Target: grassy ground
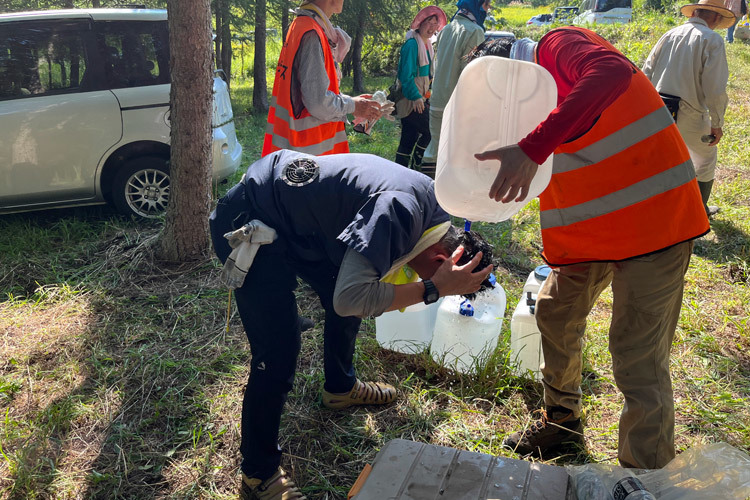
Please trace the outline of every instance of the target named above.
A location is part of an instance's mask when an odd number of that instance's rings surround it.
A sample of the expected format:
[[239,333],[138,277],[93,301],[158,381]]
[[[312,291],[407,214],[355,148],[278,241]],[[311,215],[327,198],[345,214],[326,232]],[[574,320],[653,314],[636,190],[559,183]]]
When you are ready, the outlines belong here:
[[[246,380],[249,351],[236,311],[232,310],[227,329],[227,293],[217,284],[218,266],[214,260],[178,267],[153,262],[147,245],[160,229],[158,223],[136,223],[119,218],[106,208],[49,211],[0,217],[0,486],[0,499],[114,498],[234,498],[238,481],[238,430],[242,391]],[[364,321],[356,355],[356,367],[362,378],[386,380],[400,387],[401,399],[389,408],[334,412],[321,408],[323,313],[307,287],[299,288],[300,309],[319,324],[305,335],[298,375],[282,424],[283,461],[311,499],[343,499],[361,469],[387,440],[399,437],[510,457],[499,445],[506,434],[527,425],[542,399],[541,385],[509,375],[508,321],[528,272],[539,263],[538,205],[534,201],[510,222],[477,226],[495,245],[498,279],[508,294],[508,309],[499,346],[489,365],[476,377],[456,375],[438,366],[426,355],[408,356],[379,349],[374,338],[374,320]],[[737,43],[727,47],[730,65],[730,104],[713,199],[723,210],[712,222],[712,232],[696,242],[672,358],[677,414],[677,444],[679,451],[704,443],[723,441],[750,451],[750,336],[748,332],[750,269],[750,117],[750,46]],[[553,463],[615,462],[618,416],[623,400],[614,385],[606,339],[611,295],[605,292],[589,318],[585,356],[584,398],[586,450]],[[652,43],[677,18],[646,16],[629,25],[601,30],[640,64]],[[248,115],[251,90],[246,82],[237,82],[233,89],[239,135],[246,149],[245,166],[258,157],[265,118]],[[400,131],[390,122],[379,121],[372,136],[351,135],[352,150],[393,157]],[[369,90],[387,87],[390,78],[368,81]]]

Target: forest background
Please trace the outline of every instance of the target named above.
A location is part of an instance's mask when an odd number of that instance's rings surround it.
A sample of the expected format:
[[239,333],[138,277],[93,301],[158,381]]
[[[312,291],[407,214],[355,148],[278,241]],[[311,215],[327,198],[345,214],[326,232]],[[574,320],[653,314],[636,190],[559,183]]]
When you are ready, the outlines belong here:
[[[161,223],[124,220],[104,206],[0,216],[0,499],[81,498],[235,498],[238,481],[239,414],[250,352],[235,309],[230,309],[227,329],[227,293],[218,283],[219,264],[214,258],[178,267],[162,267],[147,250]],[[487,366],[476,376],[457,375],[434,363],[428,355],[407,356],[380,349],[375,340],[373,319],[364,321],[355,362],[362,378],[386,380],[399,386],[401,400],[388,408],[333,412],[321,407],[323,313],[309,288],[301,284],[298,294],[302,312],[318,322],[304,337],[297,378],[282,425],[283,463],[311,499],[343,499],[362,468],[388,439],[403,438],[503,456],[513,456],[499,446],[504,436],[529,424],[541,402],[542,385],[512,375],[508,322],[529,271],[541,263],[537,201],[533,201],[509,222],[475,225],[493,243],[498,264],[496,274],[509,299],[500,344]],[[750,269],[750,45],[726,45],[730,67],[729,104],[713,200],[723,210],[712,222],[712,233],[696,241],[672,358],[677,416],[677,451],[721,441],[750,452],[750,336],[748,332]],[[260,154],[267,100],[291,1],[216,0],[212,5],[217,34],[217,63],[230,77],[238,136],[245,149],[243,164],[230,186]],[[353,94],[385,88],[391,83],[406,26],[423,2],[399,0],[345,0],[343,14],[334,18],[356,40],[345,66],[344,91]],[[605,291],[590,316],[586,336],[583,391],[586,449],[548,464],[616,463],[617,430],[622,398],[614,385],[606,336],[612,297]],[[660,34],[684,21],[678,14],[679,3],[635,3],[633,23],[595,28],[640,66]],[[537,39],[551,27],[527,27],[525,21],[533,15],[551,11],[555,5],[495,3],[487,27]],[[381,119],[370,136],[350,134],[351,150],[394,158],[400,130],[396,124]],[[0,11],[114,5],[106,2],[0,0]],[[451,2],[438,2],[450,16],[456,11]],[[149,7],[163,7],[165,2],[144,2]]]

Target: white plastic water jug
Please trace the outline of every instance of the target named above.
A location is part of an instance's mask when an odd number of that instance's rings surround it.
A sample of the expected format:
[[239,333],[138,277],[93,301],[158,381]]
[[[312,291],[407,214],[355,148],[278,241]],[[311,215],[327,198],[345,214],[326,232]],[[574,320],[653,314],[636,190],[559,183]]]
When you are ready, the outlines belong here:
[[524,286],[521,297],[512,316],[510,325],[511,333],[510,347],[511,355],[511,362],[514,366],[514,375],[519,376],[524,376],[531,372],[536,381],[541,380],[540,366],[543,361],[543,355],[541,345],[541,335],[536,323],[535,314],[536,299],[539,290],[549,274],[550,270],[548,265],[539,266],[530,273]]
[[402,312],[398,310],[384,313],[375,319],[376,339],[380,346],[390,350],[408,354],[414,354],[425,351],[431,342],[438,309],[440,304],[443,298],[430,305],[418,303],[408,307]]
[[509,218],[545,189],[551,179],[552,155],[540,166],[531,184],[529,194],[522,202],[497,203],[489,198],[489,190],[501,165],[497,160],[478,161],[473,154],[517,143],[543,121],[556,106],[557,94],[554,79],[547,70],[535,64],[492,56],[484,56],[474,60],[463,70],[444,112],[436,169],[436,196],[440,205],[452,215],[474,221],[498,222]]
[[[483,365],[496,348],[502,325],[506,304],[505,292],[500,284],[495,283],[492,289],[479,293],[474,300],[468,301],[462,296],[446,296],[438,310],[430,351],[431,355],[435,361],[463,373],[476,373],[477,369]],[[473,306],[473,315],[468,315],[467,302]],[[462,315],[462,302],[464,311]]]

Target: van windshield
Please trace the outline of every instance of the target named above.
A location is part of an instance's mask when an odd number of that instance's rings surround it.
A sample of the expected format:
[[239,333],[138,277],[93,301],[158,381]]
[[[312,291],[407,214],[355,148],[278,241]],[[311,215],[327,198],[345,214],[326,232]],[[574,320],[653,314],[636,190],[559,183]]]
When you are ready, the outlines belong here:
[[617,8],[632,8],[632,0],[596,0],[594,9],[592,10],[595,12],[605,12]]

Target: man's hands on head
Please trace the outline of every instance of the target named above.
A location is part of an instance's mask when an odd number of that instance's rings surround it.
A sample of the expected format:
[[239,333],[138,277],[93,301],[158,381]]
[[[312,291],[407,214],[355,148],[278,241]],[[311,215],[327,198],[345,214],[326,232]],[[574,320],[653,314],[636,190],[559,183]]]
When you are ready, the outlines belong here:
[[481,161],[494,160],[500,161],[501,165],[489,192],[489,198],[505,203],[524,200],[528,195],[531,182],[537,171],[539,165],[532,161],[519,146],[515,144],[476,154],[475,158]]
[[431,278],[432,282],[437,288],[440,296],[457,295],[469,294],[478,291],[482,283],[493,269],[493,265],[489,265],[483,269],[476,272],[473,272],[478,265],[482,257],[482,252],[478,252],[471,261],[461,266],[456,265],[464,251],[464,246],[459,246],[454,252],[449,259],[446,259]]

